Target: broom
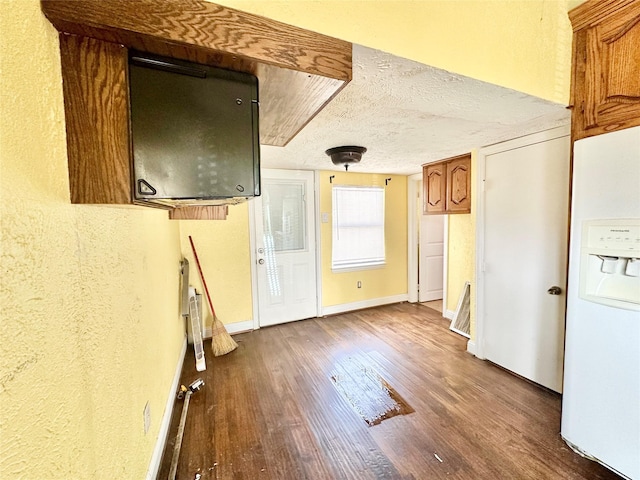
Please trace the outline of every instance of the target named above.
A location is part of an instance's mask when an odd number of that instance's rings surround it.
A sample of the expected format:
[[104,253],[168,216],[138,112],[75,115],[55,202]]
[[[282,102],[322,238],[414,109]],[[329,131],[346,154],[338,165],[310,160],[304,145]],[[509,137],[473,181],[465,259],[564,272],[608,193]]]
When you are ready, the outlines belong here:
[[212,333],[212,347],[214,356],[220,356],[228,353],[237,348],[237,344],[228,333],[225,328],[223,323],[217,318],[209,293],[197,254],[195,246],[191,236],[189,236],[189,239],[206,295],[211,312],[213,316]]

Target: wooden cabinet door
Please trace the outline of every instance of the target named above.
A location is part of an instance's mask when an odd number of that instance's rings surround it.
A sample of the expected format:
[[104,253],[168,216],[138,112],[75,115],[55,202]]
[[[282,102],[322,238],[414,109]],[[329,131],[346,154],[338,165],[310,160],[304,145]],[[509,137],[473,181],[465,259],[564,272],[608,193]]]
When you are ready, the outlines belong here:
[[423,166],[423,187],[424,191],[423,210],[423,214],[441,214],[445,212],[446,204],[446,167],[444,163],[436,163],[438,164],[427,165]]
[[447,213],[470,213],[471,203],[471,155],[468,154],[449,161],[446,165],[446,209]]
[[571,11],[570,16],[574,30],[573,75],[572,87],[573,127],[574,140],[590,136],[640,125],[640,2],[630,2],[626,0],[609,0],[605,1],[589,1]]

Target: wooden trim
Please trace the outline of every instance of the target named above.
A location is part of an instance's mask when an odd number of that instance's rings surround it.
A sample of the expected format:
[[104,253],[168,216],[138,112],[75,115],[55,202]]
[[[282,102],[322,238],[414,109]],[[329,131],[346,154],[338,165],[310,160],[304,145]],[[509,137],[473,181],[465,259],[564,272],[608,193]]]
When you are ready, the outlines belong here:
[[464,154],[455,156],[440,160],[439,162],[448,162],[460,160],[464,159],[471,156],[471,153],[466,153]]
[[580,30],[596,24],[610,15],[615,13],[622,8],[632,4],[638,0],[589,0],[571,10],[568,14],[574,31]]
[[226,56],[237,64],[239,59],[257,62],[333,78],[347,82],[351,80],[351,43],[283,23],[202,0],[143,0],[133,1],[111,0],[77,0],[71,1],[41,0],[42,10],[51,23],[60,31],[91,37],[147,51],[162,49],[161,55],[171,51],[173,56],[205,53],[215,62],[217,57]]
[[132,174],[129,137],[129,98],[127,76],[127,49],[119,45],[85,37],[60,34],[61,61],[67,136],[67,144],[71,198],[71,203],[106,204],[132,204],[131,182]]
[[169,218],[173,220],[226,220],[228,213],[228,205],[223,205],[219,206],[215,205],[213,206],[184,206],[171,209],[169,213]]

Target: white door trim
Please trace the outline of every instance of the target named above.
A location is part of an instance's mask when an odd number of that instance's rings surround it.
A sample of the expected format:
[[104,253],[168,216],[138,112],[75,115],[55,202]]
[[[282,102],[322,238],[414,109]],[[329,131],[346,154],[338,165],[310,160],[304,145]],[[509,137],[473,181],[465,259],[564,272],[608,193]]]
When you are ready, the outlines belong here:
[[253,323],[253,329],[256,330],[260,328],[259,306],[258,289],[258,278],[256,250],[256,228],[255,209],[254,202],[260,200],[258,199],[248,200],[249,212],[249,229],[250,247],[251,277],[252,299]]
[[313,219],[315,235],[316,255],[316,302],[317,308],[316,317],[323,317],[322,308],[322,262],[321,249],[322,245],[321,240],[321,223],[320,200],[320,172],[316,170],[314,173],[314,206],[315,218]]
[[444,221],[443,258],[443,291],[442,312],[442,316],[449,319],[453,319],[453,315],[447,308],[448,284],[448,253],[449,231],[449,215],[445,215]]
[[475,187],[477,202],[476,235],[476,302],[474,315],[475,319],[475,356],[481,359],[485,359],[484,348],[484,325],[485,291],[484,287],[485,283],[484,265],[485,261],[485,194],[486,158],[491,155],[527,146],[552,140],[570,135],[570,126],[566,125],[492,145],[482,148],[478,151],[476,183]]
[[[422,182],[422,172],[407,176],[408,185],[407,190],[408,219],[407,220],[408,229],[407,233],[408,239],[408,253],[407,258],[408,264],[407,268],[408,274],[408,302],[413,303],[418,302],[418,264],[419,260],[418,251],[418,232],[415,219],[422,214],[421,206],[415,201],[418,194],[417,188],[418,182]],[[447,297],[448,265],[448,231],[449,215],[444,215],[443,277],[443,300],[442,315],[447,318],[446,301]]]
[[422,173],[417,173],[407,177],[408,184],[407,193],[408,217],[407,221],[408,229],[407,233],[408,237],[408,269],[408,302],[415,303],[419,301],[418,286],[418,265],[419,261],[418,252],[418,238],[417,219],[420,212],[415,210],[420,208],[417,204],[418,190],[417,192],[418,181],[422,182]]

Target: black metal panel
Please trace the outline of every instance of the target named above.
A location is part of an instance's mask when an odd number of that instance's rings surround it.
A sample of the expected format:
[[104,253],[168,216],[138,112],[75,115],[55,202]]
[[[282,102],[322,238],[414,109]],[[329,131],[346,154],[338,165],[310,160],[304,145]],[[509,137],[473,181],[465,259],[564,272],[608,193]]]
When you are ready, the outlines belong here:
[[205,200],[256,196],[260,194],[258,115],[258,79],[253,75],[133,52],[130,59],[131,121],[136,200]]

